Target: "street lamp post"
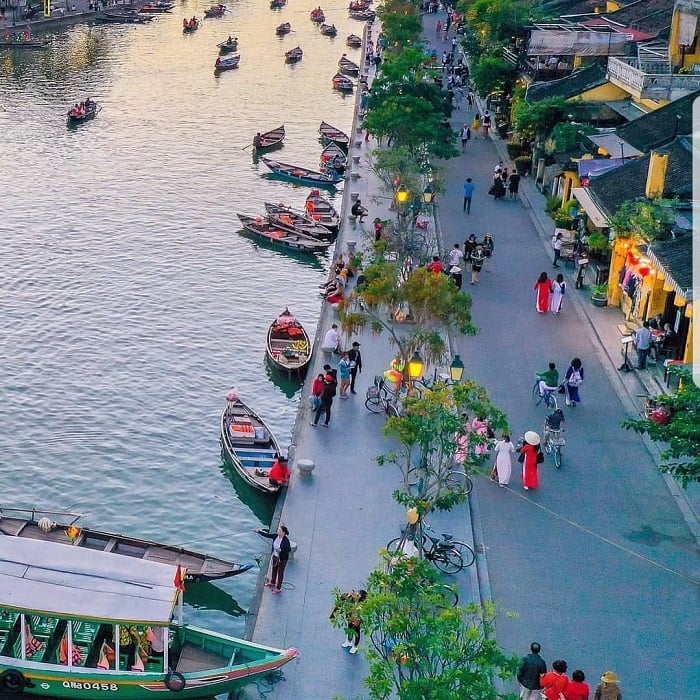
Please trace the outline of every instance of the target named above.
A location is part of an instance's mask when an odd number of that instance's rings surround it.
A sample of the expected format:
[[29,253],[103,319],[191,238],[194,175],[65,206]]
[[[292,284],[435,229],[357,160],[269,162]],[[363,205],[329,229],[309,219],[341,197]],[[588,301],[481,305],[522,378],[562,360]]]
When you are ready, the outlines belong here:
[[411,383],[423,376],[424,362],[422,357],[416,349],[408,363],[408,372]]
[[461,380],[465,371],[465,367],[458,353],[454,357],[450,366],[450,378],[452,382],[458,384]]
[[395,193],[395,198],[397,205],[398,220],[401,230],[405,230],[407,217],[407,209],[411,196],[410,191],[402,184],[400,184]]

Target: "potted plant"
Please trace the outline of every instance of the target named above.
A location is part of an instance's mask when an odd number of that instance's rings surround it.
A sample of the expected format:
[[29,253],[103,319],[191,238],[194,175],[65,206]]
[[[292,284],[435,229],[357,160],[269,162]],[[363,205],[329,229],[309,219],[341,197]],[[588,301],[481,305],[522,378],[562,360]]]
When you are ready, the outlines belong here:
[[362,252],[355,252],[350,258],[348,264],[351,271],[354,276],[356,276],[358,271],[362,264],[363,259]]
[[608,283],[607,282],[597,285],[593,285],[591,288],[591,303],[595,306],[600,307],[604,307],[607,305],[608,293]]
[[528,156],[518,156],[514,160],[515,167],[518,173],[522,176],[526,176],[530,170],[532,165],[532,159]]
[[606,253],[610,248],[609,239],[607,234],[596,232],[587,237],[586,242],[589,251],[596,253]]

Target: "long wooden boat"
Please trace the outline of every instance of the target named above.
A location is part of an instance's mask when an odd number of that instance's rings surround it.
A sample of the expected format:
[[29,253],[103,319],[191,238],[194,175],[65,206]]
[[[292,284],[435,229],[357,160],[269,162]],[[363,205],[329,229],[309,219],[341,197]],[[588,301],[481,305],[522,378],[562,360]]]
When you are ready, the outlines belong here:
[[97,20],[102,22],[109,23],[136,24],[145,24],[153,20],[153,15],[145,14],[140,14],[137,10],[134,9],[130,10],[126,10],[121,12],[115,11],[104,12],[97,16]]
[[50,43],[48,40],[31,39],[23,40],[12,40],[2,39],[0,42],[0,48],[23,49],[40,49],[47,48]]
[[291,23],[286,22],[277,26],[275,31],[276,35],[281,36],[285,35],[291,32]]
[[270,224],[292,233],[300,233],[319,240],[326,240],[331,241],[335,238],[335,234],[327,227],[311,218],[300,211],[292,209],[282,204],[275,204],[267,202],[264,205]]
[[285,53],[285,62],[290,63],[295,63],[299,61],[303,58],[303,50],[298,46],[286,52]]
[[182,30],[184,34],[192,33],[198,30],[200,26],[200,21],[193,17],[194,21],[188,21],[187,24],[183,24]]
[[300,252],[310,253],[321,252],[325,250],[332,244],[328,241],[321,241],[310,236],[297,232],[290,232],[272,224],[266,219],[262,217],[254,217],[238,213],[237,215],[245,231],[256,237],[266,241],[274,246]]
[[321,134],[321,138],[324,143],[333,142],[346,151],[348,150],[350,140],[347,134],[327,123],[322,121],[319,127],[319,133]]
[[204,9],[204,14],[205,18],[216,18],[223,17],[227,10],[227,6],[223,4],[216,4],[205,10]]
[[144,5],[139,9],[139,13],[146,14],[152,14],[171,13],[175,3],[173,3],[160,0],[157,2],[151,2]]
[[221,57],[217,58],[215,65],[215,73],[218,73],[233,69],[238,68],[240,62],[241,56],[239,55],[235,55],[233,56],[229,56],[222,58]]
[[74,108],[68,111],[67,116],[67,124],[70,126],[75,126],[94,119],[101,110],[100,105],[93,101],[90,101],[86,107],[84,113],[80,114],[74,112]]
[[309,217],[327,227],[333,232],[337,232],[340,224],[340,216],[338,212],[328,199],[323,196],[318,189],[312,189],[306,199],[305,205],[305,209]]
[[300,374],[308,368],[311,358],[311,344],[309,336],[303,326],[286,307],[283,312],[272,322],[268,330],[267,337],[266,354],[271,364],[289,374]]
[[370,4],[369,0],[353,0],[348,7],[349,11],[360,11],[368,9]]
[[310,16],[311,20],[316,23],[320,24],[325,22],[325,15],[323,11],[320,7],[318,7],[311,11]]
[[330,25],[323,23],[320,27],[321,34],[325,36],[334,37],[338,34],[337,29],[334,24]]
[[358,64],[347,58],[348,57],[344,54],[338,62],[338,65],[341,72],[346,73],[350,75],[358,75],[360,69]]
[[[3,507],[0,511],[0,535],[51,542],[68,546],[113,553],[137,559],[179,565],[187,569],[186,579],[194,581],[211,581],[238,575],[252,568],[252,564],[242,565],[173,545],[169,545],[125,535],[105,532],[79,525],[80,514]],[[58,522],[53,518],[58,517]]]
[[281,124],[281,126],[257,135],[253,139],[253,146],[256,152],[272,149],[282,144],[286,135],[285,126]]
[[352,80],[346,76],[341,73],[336,73],[333,77],[332,82],[333,88],[340,91],[349,92],[353,91],[355,86]]
[[225,41],[221,42],[217,44],[219,51],[220,55],[224,55],[238,51],[238,37],[230,37]]
[[[0,679],[3,697],[19,695],[99,700],[108,695],[131,700],[174,693],[185,700],[228,693],[256,681],[299,656],[295,649],[279,650],[182,623],[183,568],[171,564],[134,559],[109,552],[66,546],[49,541],[4,537],[0,541]],[[123,634],[129,639],[129,645],[119,644]],[[162,641],[162,654],[154,650]]]
[[351,10],[348,15],[353,19],[361,21],[369,22],[373,22],[376,17],[376,12],[371,10]]
[[271,0],[270,5],[270,9],[280,9],[287,5],[287,0]]
[[348,47],[359,48],[362,46],[362,39],[359,35],[350,34],[346,39],[346,44]]
[[341,176],[323,173],[299,166],[284,163],[263,157],[262,161],[273,173],[277,175],[301,184],[309,184],[317,186],[325,186],[334,187],[344,179]]
[[339,156],[343,158],[347,161],[347,153],[342,149],[334,142],[329,142],[323,149],[321,153],[321,162],[326,163],[333,160]]
[[239,399],[234,390],[227,395],[227,404],[221,416],[221,439],[224,456],[244,481],[254,488],[267,493],[274,494],[281,490],[279,486],[270,485],[267,475],[278,455],[282,453],[278,442],[271,430],[259,415]]

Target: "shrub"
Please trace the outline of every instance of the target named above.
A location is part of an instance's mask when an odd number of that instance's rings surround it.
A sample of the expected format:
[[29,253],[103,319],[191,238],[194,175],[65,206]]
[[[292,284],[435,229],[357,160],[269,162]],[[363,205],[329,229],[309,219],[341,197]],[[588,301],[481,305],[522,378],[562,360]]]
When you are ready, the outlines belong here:
[[509,158],[512,160],[521,154],[522,150],[522,145],[519,143],[515,143],[511,142],[506,144],[506,146]]
[[522,175],[526,175],[531,169],[532,165],[532,159],[528,156],[519,156],[514,159],[514,162],[517,172]]
[[545,210],[548,214],[554,218],[553,213],[560,209],[561,205],[561,198],[556,196],[549,196],[546,201]]

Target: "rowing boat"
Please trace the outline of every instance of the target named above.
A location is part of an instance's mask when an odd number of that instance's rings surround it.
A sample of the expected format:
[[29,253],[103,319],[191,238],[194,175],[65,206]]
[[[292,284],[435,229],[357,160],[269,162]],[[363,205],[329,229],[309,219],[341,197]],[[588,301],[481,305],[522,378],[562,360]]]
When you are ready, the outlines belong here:
[[336,174],[328,174],[302,167],[276,161],[263,157],[262,161],[274,174],[301,184],[307,184],[332,187],[343,181],[342,177]]
[[174,3],[167,2],[160,0],[156,2],[151,2],[146,4],[139,9],[139,12],[145,14],[153,14],[170,13],[174,7]]
[[369,22],[373,22],[376,17],[376,12],[371,10],[350,10],[349,15],[352,19]]
[[223,58],[217,58],[215,65],[215,74],[229,70],[233,69],[238,68],[240,62],[241,56],[239,55],[232,56],[228,56]]
[[238,49],[238,37],[233,38],[229,37],[229,39],[225,41],[216,45],[218,46],[220,55],[224,55],[230,53],[236,52]]
[[23,49],[38,49],[47,48],[50,42],[47,40],[27,39],[27,40],[22,39],[18,40],[4,39],[0,41],[0,48]]
[[330,25],[323,23],[320,27],[321,34],[326,36],[333,37],[337,36],[337,29],[334,25]]
[[227,6],[222,4],[213,5],[204,11],[205,18],[216,18],[223,17],[227,10]]
[[329,142],[323,149],[321,153],[321,162],[326,163],[334,160],[338,156],[339,156],[347,160],[347,156],[346,152],[342,149],[334,142]]
[[253,139],[253,146],[255,151],[259,152],[263,150],[268,150],[281,145],[284,139],[286,134],[284,125],[263,133],[257,134]]
[[340,215],[328,199],[321,195],[318,189],[312,189],[305,202],[305,208],[307,215],[315,221],[324,225],[332,231],[337,233],[340,223]]
[[186,24],[183,23],[183,27],[182,29],[183,33],[192,33],[198,30],[200,25],[200,21],[195,19],[194,21],[191,21]]
[[153,20],[154,16],[147,14],[139,14],[137,10],[133,9],[132,10],[105,12],[101,14],[97,15],[96,19],[101,22],[110,23],[135,24],[145,24]]
[[318,7],[311,11],[310,16],[311,20],[316,23],[320,24],[325,22],[325,15],[323,11],[320,7]]
[[346,45],[349,47],[358,48],[362,46],[362,41],[361,37],[353,34],[347,36]]
[[73,108],[67,112],[67,122],[68,126],[75,126],[94,119],[101,110],[101,108],[95,101],[90,101],[84,109],[83,113],[76,113]]
[[319,127],[319,131],[323,143],[334,142],[341,148],[347,151],[349,147],[349,136],[345,133],[327,123],[322,121]]
[[303,56],[303,50],[298,46],[286,52],[285,53],[285,61],[288,63],[293,63],[297,62],[301,60]]
[[224,457],[233,467],[242,479],[255,489],[271,494],[276,494],[280,489],[280,485],[271,485],[267,477],[267,473],[274,463],[278,455],[282,454],[280,447],[273,433],[261,417],[239,399],[235,391],[231,391],[227,397],[227,404],[222,414],[221,423],[221,439]]
[[0,548],[0,696],[20,695],[97,700],[110,696],[133,700],[173,693],[184,700],[228,693],[265,677],[298,656],[296,649],[279,650],[183,623],[184,568],[172,564],[127,557],[114,553],[62,545],[51,541],[1,537]]
[[341,59],[337,62],[341,72],[346,73],[352,75],[359,75],[359,65],[347,58],[344,53]]
[[336,73],[333,77],[332,82],[333,88],[337,90],[346,92],[350,92],[354,89],[355,85],[351,79],[341,73]]
[[332,242],[319,240],[298,232],[290,232],[272,224],[266,219],[262,217],[254,217],[238,213],[237,215],[245,231],[269,243],[275,247],[279,247],[299,252],[311,253],[322,252],[330,246]]
[[280,9],[287,5],[287,0],[271,0],[270,5],[270,9]]
[[307,236],[320,240],[326,240],[331,241],[335,238],[335,234],[328,228],[302,212],[288,207],[283,204],[274,204],[267,202],[264,205],[270,224],[292,233],[301,233]]
[[[249,564],[243,565],[185,549],[175,545],[169,545],[115,533],[110,533],[88,528],[78,524],[80,514],[38,510],[34,509],[2,508],[0,512],[0,535],[51,542],[64,545],[114,553],[142,560],[173,564],[187,568],[187,579],[194,581],[207,581],[230,577],[243,573],[253,566]],[[59,522],[53,519],[58,516]]]
[[300,374],[307,369],[311,359],[311,344],[308,334],[296,317],[286,307],[283,312],[273,321],[268,329],[266,351],[268,360],[276,367],[290,374]]
[[281,36],[285,35],[291,32],[291,23],[286,22],[277,26],[275,31],[276,35]]

